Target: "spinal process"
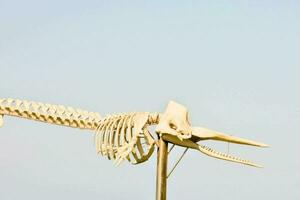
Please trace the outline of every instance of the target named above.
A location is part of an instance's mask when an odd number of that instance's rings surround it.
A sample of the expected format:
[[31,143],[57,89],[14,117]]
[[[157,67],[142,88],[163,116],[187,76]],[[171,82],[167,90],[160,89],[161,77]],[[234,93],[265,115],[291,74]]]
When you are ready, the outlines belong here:
[[[158,147],[157,138],[161,138],[170,143],[181,146],[193,149],[211,157],[242,164],[259,167],[260,166],[250,161],[238,158],[224,153],[219,152],[198,143],[204,140],[213,140],[260,147],[268,147],[265,144],[231,136],[201,127],[195,127],[191,126],[188,120],[188,112],[185,107],[175,102],[170,101],[164,113],[135,112],[110,115],[102,118],[98,113],[81,110],[63,106],[39,103],[31,101],[25,101],[14,99],[0,99],[0,128],[3,124],[3,115],[13,116],[59,125],[83,129],[88,129],[95,132],[95,144],[97,152],[111,160],[115,160],[115,164],[120,164],[123,160],[127,160],[133,164],[138,164],[148,160],[152,154],[157,145]],[[149,126],[156,126],[154,134],[149,131]]]

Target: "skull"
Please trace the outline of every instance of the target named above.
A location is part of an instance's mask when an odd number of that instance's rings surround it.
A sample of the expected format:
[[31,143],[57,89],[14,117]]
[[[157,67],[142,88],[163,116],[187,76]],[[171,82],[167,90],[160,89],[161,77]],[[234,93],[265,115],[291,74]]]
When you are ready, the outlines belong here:
[[188,112],[186,108],[184,106],[177,103],[173,101],[170,101],[167,106],[166,111],[162,114],[158,124],[155,131],[161,136],[163,134],[168,134],[177,136],[180,140],[191,138],[192,134],[192,130],[190,124],[188,120]]

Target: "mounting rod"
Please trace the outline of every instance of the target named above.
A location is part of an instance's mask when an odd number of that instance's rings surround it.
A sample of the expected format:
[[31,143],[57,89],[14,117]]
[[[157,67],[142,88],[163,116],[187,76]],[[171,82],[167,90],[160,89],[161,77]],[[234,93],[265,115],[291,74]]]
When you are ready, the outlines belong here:
[[167,167],[168,149],[168,143],[161,138],[159,140],[159,147],[157,153],[157,168],[156,187],[156,200],[166,200],[166,196],[167,192],[166,193],[167,185]]

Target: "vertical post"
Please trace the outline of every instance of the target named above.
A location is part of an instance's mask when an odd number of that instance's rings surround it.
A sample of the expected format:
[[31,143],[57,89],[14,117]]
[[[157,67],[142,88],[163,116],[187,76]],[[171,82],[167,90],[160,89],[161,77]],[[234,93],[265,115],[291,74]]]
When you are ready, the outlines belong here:
[[159,140],[159,146],[157,154],[157,168],[156,187],[156,200],[166,200],[166,196],[167,180],[167,166],[168,148],[168,143],[161,138]]

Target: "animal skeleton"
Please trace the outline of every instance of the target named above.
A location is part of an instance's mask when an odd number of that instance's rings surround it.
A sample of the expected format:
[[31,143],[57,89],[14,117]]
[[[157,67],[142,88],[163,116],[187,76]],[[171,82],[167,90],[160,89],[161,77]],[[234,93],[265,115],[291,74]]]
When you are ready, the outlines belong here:
[[247,160],[245,160],[215,151],[208,147],[197,143],[203,140],[216,140],[233,143],[263,147],[268,147],[265,144],[231,136],[207,129],[198,127],[192,127],[189,122],[187,109],[183,106],[175,102],[170,101],[165,112],[161,113],[136,112],[113,115],[109,115],[103,118],[97,113],[66,107],[59,105],[53,105],[14,99],[0,99],[0,128],[3,124],[3,116],[7,115],[54,124],[83,129],[87,129],[95,131],[95,144],[97,152],[114,160],[117,165],[126,159],[133,164],[138,164],[148,160],[152,154],[157,143],[154,136],[148,130],[148,126],[157,125],[155,131],[159,137],[166,141],[177,145],[194,149],[199,151],[209,156],[220,159],[252,166],[260,167],[260,166]]

